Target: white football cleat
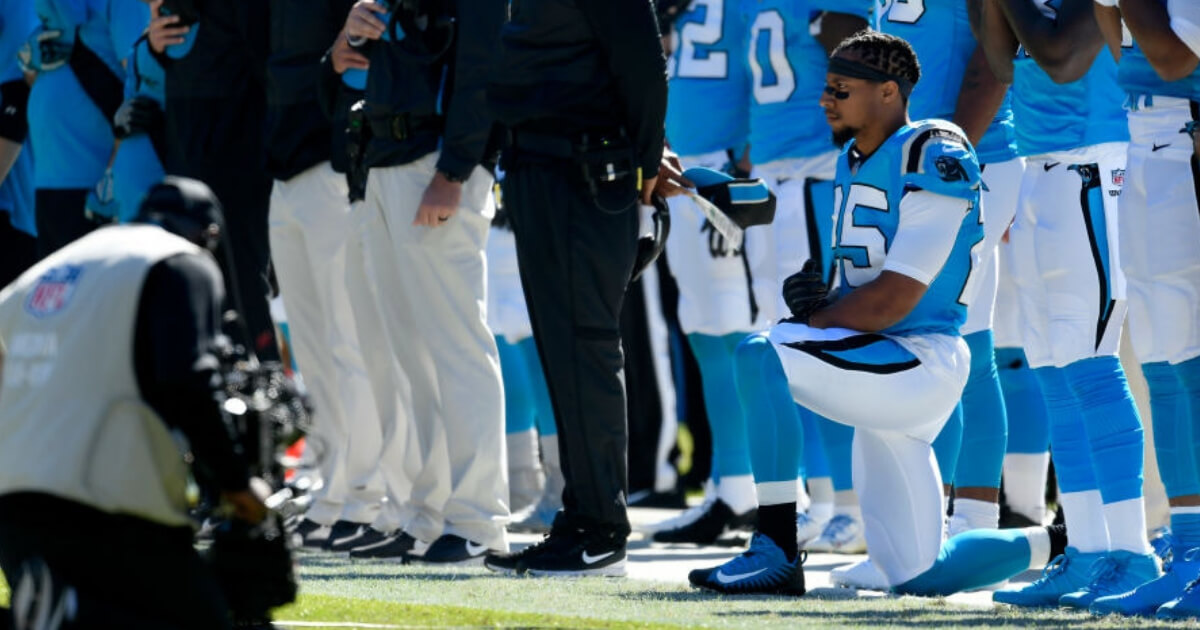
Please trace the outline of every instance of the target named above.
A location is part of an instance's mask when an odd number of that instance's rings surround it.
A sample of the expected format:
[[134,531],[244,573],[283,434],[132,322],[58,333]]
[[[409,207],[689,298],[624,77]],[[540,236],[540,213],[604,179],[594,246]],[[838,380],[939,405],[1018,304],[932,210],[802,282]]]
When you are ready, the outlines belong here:
[[805,548],[808,543],[816,539],[823,531],[828,521],[820,521],[815,519],[807,512],[798,512],[796,517],[797,523],[797,541],[799,548]]
[[863,527],[861,521],[850,516],[838,513],[826,525],[820,536],[815,539],[805,546],[806,550],[817,553],[829,553],[852,554],[864,553],[867,547],[863,533]]

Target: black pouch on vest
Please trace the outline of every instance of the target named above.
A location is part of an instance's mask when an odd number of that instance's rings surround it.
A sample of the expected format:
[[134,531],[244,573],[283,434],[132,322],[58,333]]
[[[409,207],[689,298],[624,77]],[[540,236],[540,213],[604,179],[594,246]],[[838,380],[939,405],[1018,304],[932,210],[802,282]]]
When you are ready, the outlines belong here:
[[631,142],[622,134],[601,135],[597,134],[584,134],[575,150],[575,157],[581,182],[586,195],[597,209],[610,214],[624,213],[637,205],[640,183]]

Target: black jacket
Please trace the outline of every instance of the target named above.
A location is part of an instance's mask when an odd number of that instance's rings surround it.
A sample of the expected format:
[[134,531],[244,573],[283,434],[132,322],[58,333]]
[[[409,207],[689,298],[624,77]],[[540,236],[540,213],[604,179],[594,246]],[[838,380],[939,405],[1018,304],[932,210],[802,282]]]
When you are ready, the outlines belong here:
[[331,127],[318,102],[317,89],[320,73],[320,60],[338,35],[353,2],[345,0],[270,0],[270,52],[267,61],[267,109],[265,134],[268,172],[276,179],[286,180],[330,158]]
[[502,29],[500,56],[488,88],[489,101],[498,120],[511,128],[566,133],[623,126],[634,142],[638,164],[647,178],[657,173],[662,153],[667,92],[666,65],[652,4],[646,0],[512,0],[510,21]]
[[451,47],[438,56],[439,46],[434,42],[432,51],[423,55],[413,53],[418,35],[410,34],[402,42],[378,41],[371,44],[368,53],[371,65],[368,75],[366,93],[368,115],[376,125],[387,127],[391,118],[406,116],[417,124],[405,140],[375,132],[367,148],[366,165],[371,167],[392,166],[412,162],[440,148],[437,169],[456,177],[465,178],[484,158],[493,119],[487,105],[486,84],[495,62],[499,30],[504,18],[505,4],[504,0],[444,0],[445,11],[456,19]]

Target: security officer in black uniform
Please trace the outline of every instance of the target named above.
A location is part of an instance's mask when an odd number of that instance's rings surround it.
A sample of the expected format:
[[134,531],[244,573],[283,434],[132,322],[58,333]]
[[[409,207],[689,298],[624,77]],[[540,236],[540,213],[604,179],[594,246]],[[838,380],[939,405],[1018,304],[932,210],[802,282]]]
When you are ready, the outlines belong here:
[[659,194],[676,192],[672,178],[659,171],[664,152],[666,69],[653,4],[644,0],[514,0],[501,38],[502,50],[487,93],[495,115],[510,129],[511,145],[504,158],[504,197],[516,235],[522,281],[555,412],[565,480],[564,507],[546,540],[517,554],[490,554],[485,565],[498,572],[543,575],[625,575],[625,542],[630,531],[627,515],[626,406],[619,321],[623,298],[638,256],[639,199],[648,206],[659,182]]

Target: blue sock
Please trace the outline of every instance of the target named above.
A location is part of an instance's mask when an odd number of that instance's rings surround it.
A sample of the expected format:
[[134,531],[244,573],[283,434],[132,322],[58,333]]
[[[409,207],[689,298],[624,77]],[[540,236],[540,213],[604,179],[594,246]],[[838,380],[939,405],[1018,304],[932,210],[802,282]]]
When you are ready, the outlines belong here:
[[962,395],[963,427],[960,455],[953,482],[959,487],[976,487],[999,488],[1007,440],[1007,419],[994,356],[992,330],[985,330],[965,336],[971,352],[971,366],[970,375]]
[[1183,383],[1173,366],[1166,362],[1142,363],[1142,371],[1148,385],[1153,421],[1153,434],[1156,460],[1168,498],[1200,494],[1200,478],[1197,474],[1189,402],[1185,393]]
[[818,425],[818,416],[813,412],[797,404],[797,411],[800,416],[804,435],[804,454],[802,460],[802,479],[817,478],[827,478],[831,476],[830,465],[828,461]]
[[1054,367],[1043,367],[1034,370],[1044,396],[1048,412],[1051,449],[1056,475],[1060,489],[1063,493],[1082,492],[1097,489],[1089,444],[1078,402],[1071,390],[1062,369]]
[[751,474],[750,458],[745,419],[735,386],[733,353],[737,343],[746,336],[741,333],[720,337],[694,333],[686,336],[699,365],[708,420],[712,433],[713,455],[712,477],[716,482],[720,477]]
[[505,396],[505,432],[509,434],[527,431],[535,426],[535,413],[529,380],[528,369],[520,348],[516,345],[508,343],[503,336],[499,335],[495,337],[498,348]]
[[536,424],[540,436],[545,437],[557,435],[555,419],[547,384],[534,337],[529,337],[518,343],[526,364]]
[[932,445],[944,485],[955,485],[955,475],[961,450],[963,433],[963,407],[960,402],[955,408]]
[[1031,548],[1023,529],[977,529],[965,532],[946,541],[942,545],[937,561],[928,571],[892,589],[898,593],[925,596],[943,596],[966,590],[978,588],[1006,580],[1027,570],[1031,563]]
[[854,434],[854,427],[838,423],[818,415],[815,420],[825,449],[826,460],[828,464],[835,492],[853,490],[852,471],[852,449]]
[[1177,364],[1173,367],[1182,385],[1189,405],[1188,410],[1193,438],[1194,456],[1198,474],[1200,474],[1200,440],[1195,438],[1200,435],[1200,356]]
[[[745,339],[738,347],[735,354],[735,376],[738,394],[746,422],[753,473],[756,484],[784,482],[795,482],[803,445],[803,431],[781,362],[774,348],[764,335],[755,335]],[[773,502],[760,496],[760,505],[769,505]]]
[[1143,475],[1143,428],[1122,367],[1116,355],[1086,359],[1069,364],[1063,370],[1073,392],[1080,403],[1098,487],[1105,504],[1142,497]]
[[1007,453],[1042,454],[1048,450],[1050,441],[1048,412],[1040,385],[1021,348],[996,348],[995,359],[1005,404],[1008,427]]

